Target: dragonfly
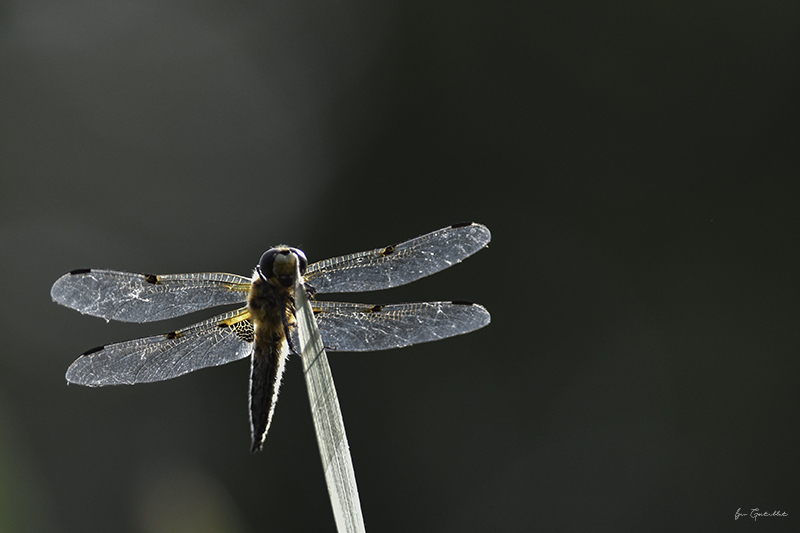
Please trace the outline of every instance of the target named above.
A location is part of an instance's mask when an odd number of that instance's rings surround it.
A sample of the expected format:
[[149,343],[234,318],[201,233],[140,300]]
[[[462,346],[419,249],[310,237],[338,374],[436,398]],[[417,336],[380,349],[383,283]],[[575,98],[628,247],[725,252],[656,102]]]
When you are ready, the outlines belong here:
[[311,305],[325,349],[334,352],[376,351],[409,346],[471,332],[490,324],[490,314],[482,305],[463,301],[444,301],[392,304],[347,303],[315,300],[321,294],[376,291],[403,285],[448,268],[487,246],[492,235],[486,226],[473,222],[456,224],[397,244],[328,259],[309,265],[303,251],[283,244],[269,249],[261,257],[251,277],[225,273],[198,273],[159,275],[100,269],[76,269],[60,277],[51,288],[51,298],[57,303],[88,315],[116,321],[140,323],[164,320],[222,305],[246,304],[184,328],[162,334],[97,347],[82,354],[66,371],[67,382],[91,387],[152,382],[170,379],[199,369],[216,366],[250,357],[250,392],[251,452],[262,450],[272,419],[288,355],[299,355],[295,291],[302,290]]

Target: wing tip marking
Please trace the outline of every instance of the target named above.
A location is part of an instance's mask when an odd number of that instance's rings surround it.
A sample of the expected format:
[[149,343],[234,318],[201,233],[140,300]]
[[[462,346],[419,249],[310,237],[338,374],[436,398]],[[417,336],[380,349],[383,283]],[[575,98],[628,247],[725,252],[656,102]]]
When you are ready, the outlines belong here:
[[466,227],[473,227],[478,235],[477,239],[483,241],[483,247],[487,247],[489,242],[491,241],[491,233],[489,229],[483,224],[472,221],[468,222],[462,222],[451,225],[448,229],[456,229]]
[[81,356],[87,356],[100,351],[104,349],[106,345],[102,345],[97,347],[96,347],[89,350],[83,353]]
[[84,269],[79,269],[73,270],[69,272],[69,275],[79,275],[88,273],[92,271],[92,269],[86,268],[82,268]]

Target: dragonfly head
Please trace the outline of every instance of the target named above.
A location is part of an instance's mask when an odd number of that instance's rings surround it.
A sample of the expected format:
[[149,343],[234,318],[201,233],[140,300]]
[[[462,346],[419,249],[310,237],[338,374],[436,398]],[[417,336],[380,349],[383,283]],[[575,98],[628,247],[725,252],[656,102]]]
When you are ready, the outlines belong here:
[[272,248],[263,254],[256,268],[260,278],[267,282],[284,287],[289,287],[293,285],[298,262],[301,276],[305,273],[307,266],[307,258],[301,250],[283,245]]

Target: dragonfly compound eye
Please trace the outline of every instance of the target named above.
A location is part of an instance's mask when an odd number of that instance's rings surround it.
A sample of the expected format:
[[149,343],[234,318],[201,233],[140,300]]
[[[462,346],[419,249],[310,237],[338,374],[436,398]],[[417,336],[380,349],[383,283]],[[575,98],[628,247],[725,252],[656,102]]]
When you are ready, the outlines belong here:
[[300,266],[300,273],[301,275],[305,274],[308,264],[307,258],[302,250],[295,248],[291,248],[291,250],[298,258],[300,263],[299,268]]
[[257,269],[262,279],[270,281],[286,287],[293,286],[296,273],[296,262],[299,262],[301,274],[305,271],[307,264],[307,260],[303,252],[295,248],[291,248],[286,246],[280,246],[271,249],[264,253],[258,265]]
[[276,255],[280,253],[280,249],[276,248],[272,248],[264,253],[259,261],[257,269],[262,279],[267,280],[274,277],[274,271],[273,269]]

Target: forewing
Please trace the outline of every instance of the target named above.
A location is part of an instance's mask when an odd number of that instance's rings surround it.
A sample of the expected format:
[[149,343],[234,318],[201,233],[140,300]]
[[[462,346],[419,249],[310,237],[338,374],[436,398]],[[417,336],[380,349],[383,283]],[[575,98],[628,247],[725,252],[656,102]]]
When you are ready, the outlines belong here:
[[220,273],[207,273],[162,275],[144,274],[98,269],[85,269],[71,272],[58,279],[51,289],[51,296],[57,303],[89,315],[124,322],[151,322],[175,317],[219,305],[245,302],[250,286],[250,279],[239,275]]
[[320,330],[325,348],[331,351],[374,351],[402,347],[446,338],[474,331],[490,323],[490,313],[481,305],[465,302],[435,302],[380,305],[312,301],[313,310]]
[[170,333],[107,345],[88,352],[77,359],[68,369],[66,377],[69,382],[90,386],[129,384],[166,380],[202,368],[216,366],[246,357],[252,352],[253,328],[248,308],[242,308]]
[[333,258],[310,265],[305,275],[306,281],[319,293],[361,292],[379,290],[406,284],[454,265],[487,245],[491,238],[491,233],[485,226],[475,223],[466,223],[448,227],[399,244],[364,252]]

